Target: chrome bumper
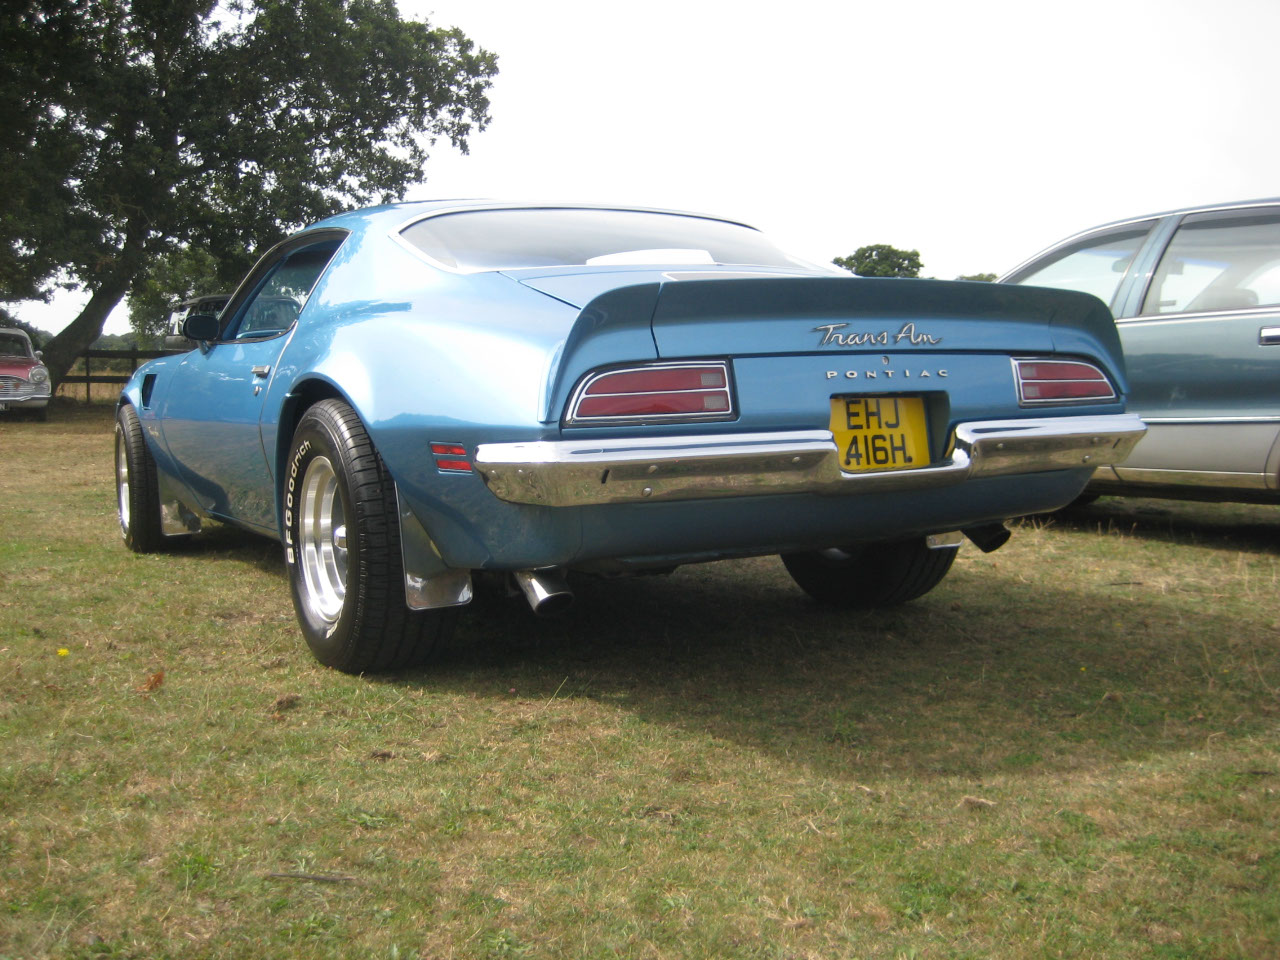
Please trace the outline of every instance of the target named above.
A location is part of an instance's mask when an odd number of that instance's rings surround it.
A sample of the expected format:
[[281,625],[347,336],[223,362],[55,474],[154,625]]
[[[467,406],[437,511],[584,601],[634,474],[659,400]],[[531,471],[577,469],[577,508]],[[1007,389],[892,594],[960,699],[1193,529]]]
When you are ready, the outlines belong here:
[[481,444],[473,462],[492,492],[506,502],[547,506],[564,506],[803,493],[834,495],[892,490],[897,491],[945,486],[976,478],[1095,467],[1123,462],[1147,428],[1135,414],[986,421],[958,424],[949,458],[926,468],[847,474],[840,469],[840,455],[831,432],[826,430],[633,439],[575,440]]

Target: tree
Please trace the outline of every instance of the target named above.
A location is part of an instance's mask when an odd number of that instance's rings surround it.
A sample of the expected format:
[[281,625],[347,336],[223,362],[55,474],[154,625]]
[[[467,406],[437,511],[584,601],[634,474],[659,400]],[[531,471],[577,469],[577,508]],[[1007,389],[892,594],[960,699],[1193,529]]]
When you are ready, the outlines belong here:
[[988,282],[994,282],[998,275],[994,273],[978,273],[976,274],[959,276],[955,279],[963,281]]
[[194,297],[231,292],[252,264],[249,256],[220,263],[202,247],[186,246],[167,251],[154,258],[132,283],[127,300],[131,326],[142,341],[153,341],[164,334],[175,303]]
[[44,296],[55,282],[86,289],[91,297],[81,314],[48,344],[45,357],[55,381],[63,376],[78,353],[99,335],[107,314],[134,285],[144,296],[149,265],[184,248],[205,250],[218,264],[242,262],[246,251],[269,245],[297,227],[348,207],[401,198],[407,186],[422,181],[429,148],[442,137],[465,152],[469,136],[488,125],[487,91],[497,70],[495,56],[475,45],[459,31],[401,19],[393,0],[17,0],[0,15],[0,116],[6,117],[6,137],[0,145],[0,193],[7,201],[0,219],[0,302]]
[[923,265],[917,250],[901,250],[886,244],[876,244],[858,248],[853,254],[847,257],[837,257],[832,260],[834,264],[863,277],[918,277]]

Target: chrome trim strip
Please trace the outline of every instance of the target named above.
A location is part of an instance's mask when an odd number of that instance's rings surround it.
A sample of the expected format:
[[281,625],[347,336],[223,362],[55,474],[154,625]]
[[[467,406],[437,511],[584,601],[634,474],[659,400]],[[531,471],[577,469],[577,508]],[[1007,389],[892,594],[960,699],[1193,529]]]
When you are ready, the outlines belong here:
[[539,441],[479,445],[473,462],[493,494],[510,503],[562,506],[803,493],[834,495],[945,486],[976,478],[1102,466],[1123,461],[1147,429],[1135,414],[1110,415],[971,422],[957,425],[951,457],[927,468],[849,474],[840,470],[840,454],[830,430],[627,439]]
[[1267,475],[1260,473],[1240,473],[1142,468],[1122,468],[1118,472],[1119,481],[1127,485],[1180,486],[1266,490],[1268,486]]
[[1175,323],[1201,320],[1209,318],[1218,319],[1225,317],[1250,316],[1273,316],[1279,308],[1275,305],[1264,305],[1262,306],[1220,310],[1188,312],[1175,312],[1163,314],[1143,314],[1115,319],[1118,325],[1131,325],[1135,324],[1154,325],[1164,323]]
[[1189,424],[1245,423],[1267,423],[1280,422],[1280,416],[1248,416],[1232,417],[1228,416],[1206,417],[1172,417],[1166,418],[1149,416],[1144,414],[1142,418],[1145,423],[1166,425]]

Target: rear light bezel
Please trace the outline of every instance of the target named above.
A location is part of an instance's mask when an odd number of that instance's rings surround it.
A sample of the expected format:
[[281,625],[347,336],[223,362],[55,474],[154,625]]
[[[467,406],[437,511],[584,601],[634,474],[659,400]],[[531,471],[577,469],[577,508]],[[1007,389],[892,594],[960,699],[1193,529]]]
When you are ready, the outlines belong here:
[[[737,401],[731,366],[728,360],[716,359],[641,363],[635,363],[593,370],[581,380],[570,396],[563,422],[565,427],[583,427],[646,424],[668,424],[718,422],[732,421],[738,418]],[[725,410],[677,412],[663,412],[615,415],[584,415],[579,412],[584,400],[605,396],[638,396],[704,392],[723,392],[728,406]],[[717,370],[723,379],[723,386],[702,389],[638,391],[615,394],[590,394],[591,389],[602,380],[619,375],[649,373],[683,369]]]
[[[1114,402],[1120,398],[1115,385],[1105,371],[1093,361],[1077,357],[1020,357],[1010,358],[1019,405],[1025,407],[1082,405]],[[1027,387],[1031,384],[1104,384],[1108,392],[1088,395],[1057,397],[1027,397]],[[1091,371],[1095,376],[1071,377],[1029,377],[1024,375],[1022,364],[1080,368],[1084,371]]]

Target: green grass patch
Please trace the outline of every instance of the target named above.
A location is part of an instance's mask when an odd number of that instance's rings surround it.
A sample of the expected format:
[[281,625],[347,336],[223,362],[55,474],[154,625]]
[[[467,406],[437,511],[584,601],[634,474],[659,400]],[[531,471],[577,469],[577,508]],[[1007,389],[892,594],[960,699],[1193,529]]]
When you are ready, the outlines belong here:
[[1019,521],[1010,545],[990,556],[965,547],[950,577],[928,597],[899,609],[847,614],[808,602],[773,558],[686,568],[667,578],[577,582],[578,605],[560,622],[535,621],[521,602],[483,591],[433,669],[394,677],[352,678],[316,666],[299,639],[278,546],[221,526],[164,556],[134,556],[122,547],[114,514],[109,410],[65,405],[45,424],[0,418],[0,959],[52,957],[689,957],[967,957],[1268,958],[1280,942],[1280,513],[1270,508],[1109,499],[1067,516]]

